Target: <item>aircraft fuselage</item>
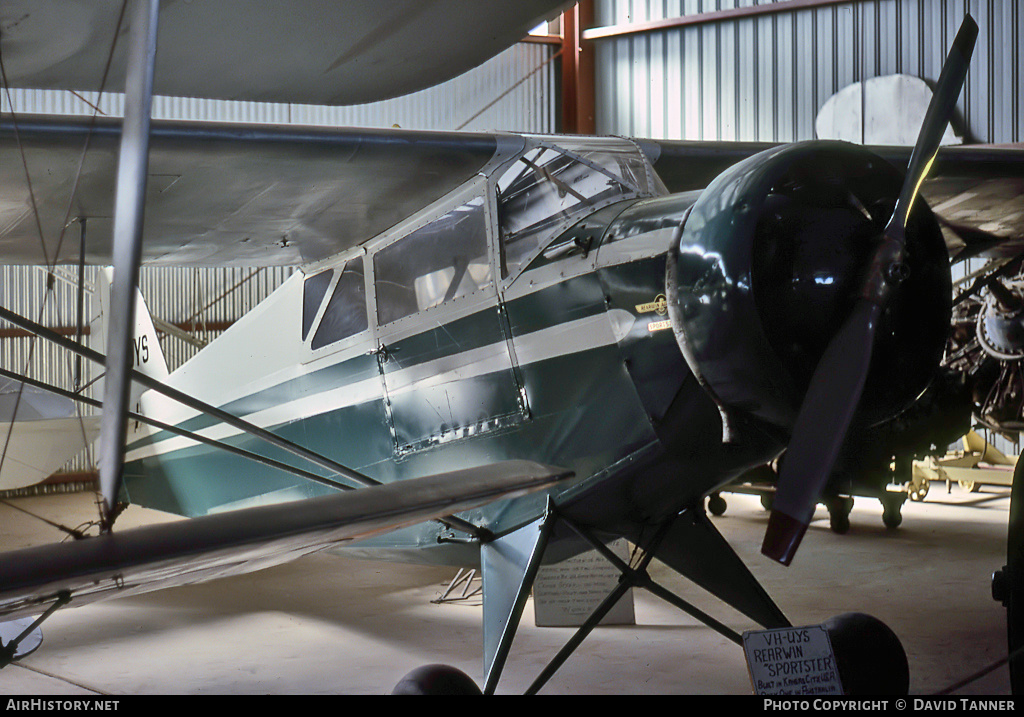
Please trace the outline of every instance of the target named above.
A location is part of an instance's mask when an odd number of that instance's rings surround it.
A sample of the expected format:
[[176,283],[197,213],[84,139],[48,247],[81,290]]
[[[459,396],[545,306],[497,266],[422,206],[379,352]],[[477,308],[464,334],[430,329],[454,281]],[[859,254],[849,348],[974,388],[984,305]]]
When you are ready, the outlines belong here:
[[[755,451],[709,451],[722,442],[718,410],[688,369],[671,330],[665,298],[666,256],[697,193],[661,196],[645,156],[631,143],[620,142],[608,161],[603,147],[575,147],[594,168],[576,160],[577,155],[549,144],[524,148],[519,160],[502,164],[361,249],[297,273],[276,292],[170,377],[168,383],[383,482],[513,458],[529,458],[575,470],[576,482],[556,492],[586,521],[610,510],[640,520],[690,504],[749,465],[770,459],[782,446],[763,440]],[[142,426],[127,452],[126,489],[131,502],[190,516],[269,502],[294,500],[330,492],[330,488]],[[284,452],[257,448],[258,441],[150,393],[142,398],[142,413],[288,461]],[[496,504],[464,517],[498,534],[533,519],[546,503],[544,494]],[[435,547],[440,525],[408,530],[399,544]],[[616,494],[612,502],[593,499],[597,482]],[[525,247],[508,240],[516,230]],[[514,209],[527,218],[506,217]],[[551,206],[530,214],[543,201]]]

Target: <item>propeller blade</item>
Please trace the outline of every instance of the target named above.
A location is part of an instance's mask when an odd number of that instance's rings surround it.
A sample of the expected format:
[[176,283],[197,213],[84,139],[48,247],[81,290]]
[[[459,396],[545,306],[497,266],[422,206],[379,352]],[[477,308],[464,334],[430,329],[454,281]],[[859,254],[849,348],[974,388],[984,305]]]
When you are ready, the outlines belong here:
[[898,227],[905,228],[914,202],[938,151],[942,137],[953,113],[957,100],[961,94],[978,33],[978,26],[971,16],[967,14],[960,28],[944,65],[909,162],[906,178],[892,217],[886,229],[886,234]]
[[878,304],[862,299],[858,303],[819,361],[794,428],[793,436],[781,467],[777,490],[761,553],[785,565],[790,563],[812,517],[818,498],[835,461],[863,390],[870,362],[871,350],[881,308]]
[[896,205],[875,252],[859,298],[853,310],[822,356],[812,378],[795,424],[792,439],[780,470],[777,491],[762,548],[763,554],[785,565],[790,564],[809,524],[819,497],[832,470],[862,394],[870,363],[877,323],[902,273],[905,250],[905,232],[911,209],[937,153],[941,139],[962,89],[978,32],[976,24],[968,14],[956,36],[920,131]]

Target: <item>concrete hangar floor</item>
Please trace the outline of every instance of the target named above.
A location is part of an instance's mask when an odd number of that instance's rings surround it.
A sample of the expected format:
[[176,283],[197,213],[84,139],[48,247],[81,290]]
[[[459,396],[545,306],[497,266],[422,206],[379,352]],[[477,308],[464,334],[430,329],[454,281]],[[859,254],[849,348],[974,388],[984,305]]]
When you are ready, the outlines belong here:
[[[41,647],[0,672],[0,693],[14,695],[259,694],[387,694],[404,674],[421,665],[438,662],[452,664],[482,682],[480,601],[434,604],[456,573],[450,569],[364,561],[322,553],[259,573],[59,611],[45,623]],[[1006,657],[1005,609],[990,597],[990,575],[1004,564],[1010,489],[992,487],[970,494],[953,485],[951,492],[935,485],[923,503],[906,502],[900,528],[885,529],[878,500],[857,498],[847,535],[832,533],[826,511],[821,507],[792,566],[785,569],[758,555],[767,516],[756,496],[726,493],[727,513],[713,519],[795,625],[814,624],[846,611],[868,612],[885,621],[901,638],[910,663],[910,691],[917,695],[937,693]],[[542,690],[542,694],[752,694],[742,649],[645,591],[635,591],[636,626],[598,628]],[[521,693],[573,632],[570,628],[535,628],[529,604],[497,693]],[[40,516],[72,525],[95,516],[91,493],[18,499],[9,503]],[[9,549],[57,539],[54,529],[7,504],[0,504],[0,548]],[[715,603],[655,562],[653,577],[739,631],[756,628],[749,620]],[[959,695],[1009,695],[1009,678],[1005,666],[955,691]],[[126,525],[170,518],[134,507],[121,516]]]

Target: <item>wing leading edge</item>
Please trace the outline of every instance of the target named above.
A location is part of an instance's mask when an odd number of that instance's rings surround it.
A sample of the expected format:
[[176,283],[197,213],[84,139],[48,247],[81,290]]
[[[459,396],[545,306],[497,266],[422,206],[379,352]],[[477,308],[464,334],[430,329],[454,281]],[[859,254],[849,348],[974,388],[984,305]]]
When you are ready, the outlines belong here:
[[29,548],[0,555],[0,616],[9,619],[41,613],[62,594],[69,594],[73,606],[254,571],[296,559],[304,555],[434,518],[450,515],[490,502],[545,488],[572,475],[568,471],[527,461],[508,461],[295,502],[254,508],[137,528],[74,542]]

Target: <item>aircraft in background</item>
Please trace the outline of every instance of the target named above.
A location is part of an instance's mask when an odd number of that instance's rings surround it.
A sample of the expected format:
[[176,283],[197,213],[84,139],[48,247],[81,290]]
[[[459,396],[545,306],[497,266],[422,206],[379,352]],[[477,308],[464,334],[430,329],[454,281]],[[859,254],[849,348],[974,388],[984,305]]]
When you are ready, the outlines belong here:
[[0,379],[0,486],[0,490],[14,490],[34,485],[46,479],[94,442],[100,432],[97,416],[81,416],[75,401],[69,398],[57,396],[45,389],[28,386],[14,378]]
[[[583,636],[626,588],[642,584],[738,644],[740,634],[651,582],[645,567],[655,557],[766,628],[790,623],[704,514],[703,498],[743,472],[787,452],[762,552],[786,564],[792,560],[845,436],[903,415],[933,383],[950,323],[950,263],[940,224],[919,194],[932,181],[1016,176],[1021,154],[967,148],[935,153],[962,85],[978,28],[968,19],[958,34],[914,152],[894,150],[907,175],[868,149],[836,142],[806,142],[776,147],[573,137],[155,123],[149,128],[148,175],[175,179],[148,191],[142,260],[174,264],[300,264],[303,270],[172,375],[153,377],[142,364],[128,374],[144,388],[118,480],[104,486],[106,533],[100,538],[0,555],[0,614],[12,617],[251,570],[339,544],[380,557],[482,565],[484,599],[485,691],[494,692],[537,567],[590,547],[606,553],[625,578],[581,630]],[[0,237],[10,260],[39,260],[35,213],[25,214],[20,174],[8,158],[28,147],[31,169],[68,167],[90,143],[70,205],[90,226],[89,258],[108,260],[113,169],[122,135],[119,123],[18,117],[18,128],[0,124],[0,186],[12,209],[0,208]],[[66,174],[49,170],[33,183],[40,226],[57,227],[68,203]],[[114,531],[118,498],[194,518],[132,531]],[[0,316],[95,361],[107,360],[3,308]],[[638,565],[626,566],[603,546],[623,536],[645,551]],[[576,646],[573,640],[530,689],[538,690]]]

